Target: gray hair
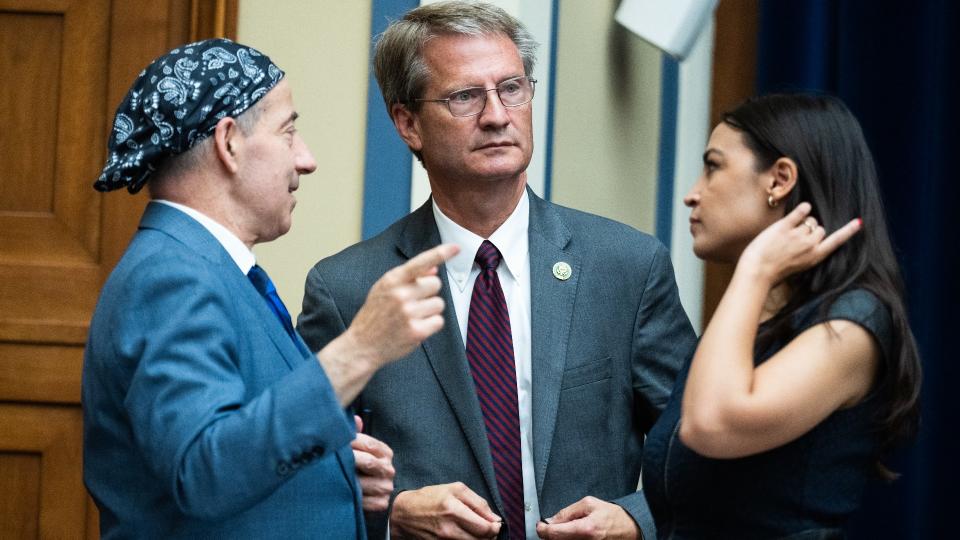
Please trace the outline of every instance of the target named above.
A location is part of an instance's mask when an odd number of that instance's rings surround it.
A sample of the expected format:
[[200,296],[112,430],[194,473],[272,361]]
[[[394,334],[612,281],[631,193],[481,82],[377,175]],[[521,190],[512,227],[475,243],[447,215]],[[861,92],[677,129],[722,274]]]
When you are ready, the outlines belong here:
[[429,71],[422,54],[424,45],[432,38],[443,35],[487,36],[500,34],[509,37],[517,47],[527,76],[532,75],[536,57],[537,43],[523,24],[500,8],[490,4],[453,0],[423,5],[406,13],[402,19],[392,22],[380,36],[375,46],[374,59],[374,71],[389,114],[391,105],[398,103],[404,104],[412,110],[417,110],[419,103],[413,100],[420,97],[427,83]]
[[[166,185],[185,175],[196,171],[206,166],[204,161],[206,154],[212,151],[213,143],[215,136],[211,135],[202,139],[184,152],[164,158],[157,166],[157,170],[153,172],[147,186],[152,198],[161,198]],[[233,118],[242,134],[249,135],[254,131],[267,105],[262,100]]]

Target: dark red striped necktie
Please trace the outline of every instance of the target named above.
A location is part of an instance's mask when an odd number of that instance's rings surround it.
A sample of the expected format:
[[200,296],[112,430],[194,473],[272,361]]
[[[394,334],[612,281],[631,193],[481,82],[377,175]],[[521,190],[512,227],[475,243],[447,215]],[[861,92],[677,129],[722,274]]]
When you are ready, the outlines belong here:
[[501,253],[491,242],[485,240],[478,250],[475,260],[481,268],[473,289],[469,310],[466,351],[485,424],[499,493],[503,502],[506,522],[511,540],[525,539],[524,507],[517,383],[510,319],[504,295],[496,270],[501,261]]

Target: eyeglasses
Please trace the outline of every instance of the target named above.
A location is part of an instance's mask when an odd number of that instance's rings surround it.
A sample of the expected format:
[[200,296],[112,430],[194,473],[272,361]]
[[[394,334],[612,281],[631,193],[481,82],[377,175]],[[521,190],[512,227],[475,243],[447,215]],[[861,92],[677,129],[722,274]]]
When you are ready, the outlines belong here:
[[494,88],[472,87],[454,91],[446,99],[415,99],[416,102],[442,102],[446,104],[451,114],[456,117],[466,117],[479,114],[484,110],[487,99],[487,94],[492,91],[496,91],[501,102],[506,107],[515,107],[526,104],[532,101],[534,94],[536,79],[525,76],[521,76],[503,81]]

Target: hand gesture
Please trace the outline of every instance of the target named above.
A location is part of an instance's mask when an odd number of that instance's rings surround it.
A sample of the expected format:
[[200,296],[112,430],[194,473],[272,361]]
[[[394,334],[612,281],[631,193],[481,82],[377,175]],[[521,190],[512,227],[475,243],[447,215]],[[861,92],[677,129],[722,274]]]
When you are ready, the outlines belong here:
[[391,531],[407,536],[421,538],[472,539],[495,538],[499,533],[502,522],[501,518],[494,514],[486,501],[461,482],[449,484],[429,486],[416,490],[402,492],[396,497],[390,519]]
[[861,229],[860,219],[855,219],[828,236],[814,217],[810,216],[811,205],[804,201],[788,214],[765,229],[753,239],[741,255],[738,265],[756,273],[760,277],[768,279],[772,286],[792,274],[815,266]]
[[438,295],[442,283],[437,274],[437,267],[457,253],[460,248],[451,244],[445,244],[421,253],[404,264],[388,271],[372,286],[363,305],[346,332],[360,351],[378,367],[408,354],[425,339],[442,328],[444,303]]
[[362,432],[363,424],[360,416],[354,416],[358,436],[351,442],[358,479],[361,487],[363,511],[380,512],[385,511],[388,507],[390,496],[393,490],[393,479],[395,475],[395,470],[392,464],[393,451],[388,445]]
[[552,540],[571,539],[591,540],[596,539],[637,539],[642,537],[639,528],[631,516],[619,505],[588,496],[562,510],[548,520],[537,524],[537,534],[540,538]]

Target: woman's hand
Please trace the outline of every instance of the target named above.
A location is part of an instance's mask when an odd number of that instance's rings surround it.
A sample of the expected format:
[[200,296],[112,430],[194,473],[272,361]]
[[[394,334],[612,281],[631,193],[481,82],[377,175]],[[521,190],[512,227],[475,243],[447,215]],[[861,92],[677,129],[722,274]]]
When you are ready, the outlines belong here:
[[829,236],[815,218],[810,215],[811,205],[804,201],[788,214],[765,229],[752,240],[739,259],[738,266],[753,273],[757,278],[769,280],[769,285],[773,286],[792,274],[815,266],[860,230],[863,222],[858,218],[851,221]]

